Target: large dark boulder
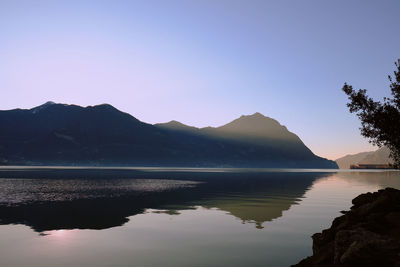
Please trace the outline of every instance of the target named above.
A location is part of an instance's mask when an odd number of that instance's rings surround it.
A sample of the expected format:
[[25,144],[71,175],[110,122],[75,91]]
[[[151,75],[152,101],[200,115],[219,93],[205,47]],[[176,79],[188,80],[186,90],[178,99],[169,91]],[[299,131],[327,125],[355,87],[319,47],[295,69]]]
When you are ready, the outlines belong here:
[[299,263],[293,266],[301,267],[306,266],[377,266],[400,266],[400,190],[390,188],[386,188],[374,193],[368,193],[360,195],[352,201],[353,205],[350,211],[346,211],[344,215],[335,219],[330,228],[323,231],[312,236],[313,242],[313,255],[303,260]]

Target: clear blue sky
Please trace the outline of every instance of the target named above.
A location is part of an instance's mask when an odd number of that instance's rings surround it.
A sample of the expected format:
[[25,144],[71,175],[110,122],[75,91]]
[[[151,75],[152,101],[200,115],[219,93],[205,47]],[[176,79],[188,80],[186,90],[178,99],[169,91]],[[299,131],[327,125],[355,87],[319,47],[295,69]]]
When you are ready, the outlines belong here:
[[206,0],[115,1],[38,1],[0,0],[0,109],[30,108],[50,100],[61,103],[72,103],[86,106],[104,103],[109,103],[143,121],[151,123],[168,121],[174,119],[193,126],[220,126],[243,114],[258,112],[276,119],[301,138],[316,154],[333,159],[343,155],[373,149],[359,134],[360,123],[354,115],[348,113],[346,105],[347,99],[341,89],[344,82],[368,89],[371,95],[379,99],[389,94],[387,75],[394,70],[394,62],[400,55],[399,13],[400,1],[303,0],[299,1]]

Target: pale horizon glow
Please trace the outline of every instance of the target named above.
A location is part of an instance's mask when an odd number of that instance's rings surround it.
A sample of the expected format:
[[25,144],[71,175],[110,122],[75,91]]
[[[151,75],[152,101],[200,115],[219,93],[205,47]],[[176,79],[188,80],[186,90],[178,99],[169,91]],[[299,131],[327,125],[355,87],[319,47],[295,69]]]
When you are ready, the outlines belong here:
[[48,101],[85,106],[107,103],[145,122],[154,124],[174,120],[196,127],[221,126],[241,116],[259,112],[278,121],[300,137],[315,154],[331,159],[358,152],[376,150],[359,133],[360,122],[346,107],[347,99],[341,88],[345,81],[357,88],[364,88],[378,100],[390,95],[387,77],[394,69],[394,61],[400,57],[398,46],[397,21],[400,2],[394,0],[376,1],[345,1],[323,2],[315,0],[285,2],[281,1],[242,1],[238,0],[196,1],[173,0],[167,1],[23,1],[1,0],[0,5],[0,86],[2,94],[0,110],[35,107]]

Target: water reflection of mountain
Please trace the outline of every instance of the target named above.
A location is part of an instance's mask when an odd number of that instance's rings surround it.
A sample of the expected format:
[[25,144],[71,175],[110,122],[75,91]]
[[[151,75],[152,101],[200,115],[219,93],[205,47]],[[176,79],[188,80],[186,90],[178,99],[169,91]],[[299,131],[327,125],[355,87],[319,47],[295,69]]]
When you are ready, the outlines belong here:
[[129,216],[139,214],[150,208],[164,210],[172,214],[179,210],[193,208],[194,206],[213,207],[226,211],[244,222],[254,222],[257,228],[262,228],[262,223],[282,216],[282,212],[289,209],[291,205],[296,204],[315,180],[326,175],[321,173],[249,172],[223,172],[163,171],[102,170],[94,169],[76,170],[50,169],[28,170],[0,170],[0,177],[18,177],[18,179],[0,179],[0,224],[25,224],[39,232],[60,229],[103,229],[122,225],[127,222]]
[[221,210],[227,211],[230,214],[240,219],[244,223],[255,223],[256,228],[263,229],[263,223],[277,218],[282,216],[283,211],[288,210],[291,206],[299,201],[298,196],[296,197],[294,193],[292,196],[254,196],[246,196],[244,195],[239,197],[225,198],[221,198],[217,197],[205,202],[202,206],[211,208],[215,207]]

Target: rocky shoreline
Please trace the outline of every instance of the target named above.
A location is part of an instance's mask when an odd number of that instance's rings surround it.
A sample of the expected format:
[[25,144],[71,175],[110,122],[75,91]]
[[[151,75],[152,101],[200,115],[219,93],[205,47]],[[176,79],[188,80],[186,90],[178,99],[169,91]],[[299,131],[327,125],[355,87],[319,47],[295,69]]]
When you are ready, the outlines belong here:
[[300,267],[311,266],[347,266],[400,266],[400,190],[390,188],[386,188],[373,193],[362,194],[352,200],[353,205],[349,211],[342,211],[344,215],[336,218],[329,229],[323,230],[322,233],[317,233],[312,236],[313,242],[313,255],[292,266]]

